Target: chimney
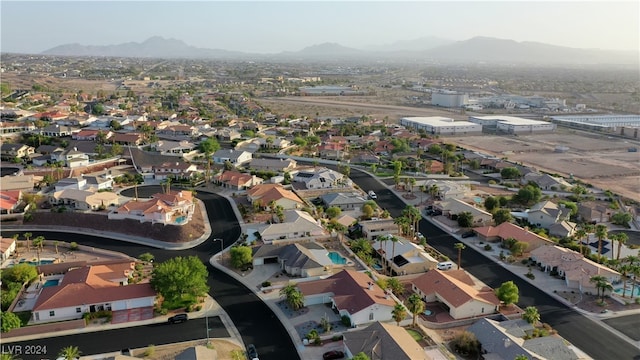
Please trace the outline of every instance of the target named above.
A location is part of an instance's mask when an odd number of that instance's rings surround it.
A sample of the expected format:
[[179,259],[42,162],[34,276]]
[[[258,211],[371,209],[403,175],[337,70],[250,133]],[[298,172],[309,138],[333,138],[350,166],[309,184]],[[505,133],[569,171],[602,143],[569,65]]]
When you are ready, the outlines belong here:
[[373,284],[372,282],[368,282],[368,290],[372,290],[373,288]]

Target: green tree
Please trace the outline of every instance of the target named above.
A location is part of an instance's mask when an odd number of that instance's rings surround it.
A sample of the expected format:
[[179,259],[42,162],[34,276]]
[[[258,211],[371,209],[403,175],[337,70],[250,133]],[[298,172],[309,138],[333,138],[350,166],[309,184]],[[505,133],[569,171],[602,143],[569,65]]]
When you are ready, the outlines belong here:
[[[627,234],[623,232],[618,232],[620,233],[615,233],[614,235],[610,236],[611,240],[617,242],[617,249],[616,260],[619,260],[622,247],[627,242],[629,238]],[[613,251],[612,253],[612,259],[613,257]]]
[[286,302],[295,310],[301,309],[304,305],[304,296],[301,291],[297,288],[295,284],[291,283],[284,287],[280,291],[280,295],[285,298]]
[[521,172],[515,167],[506,167],[502,169],[500,173],[502,178],[505,179],[516,179],[520,178],[521,174]]
[[298,146],[301,147],[305,147],[307,145],[307,141],[304,139],[300,137],[296,137],[293,139],[293,143]]
[[527,185],[519,190],[517,194],[513,197],[515,201],[521,204],[526,205],[538,202],[541,198],[542,194],[541,190],[537,187],[532,185]]
[[413,315],[413,317],[412,326],[416,326],[417,315],[425,311],[425,304],[418,294],[414,293],[407,299],[407,304],[408,309]]
[[459,271],[461,264],[461,253],[466,247],[464,243],[459,242],[455,244],[454,245],[454,249],[458,250],[457,268]]
[[498,199],[497,199],[492,196],[490,196],[484,200],[484,208],[488,210],[487,211],[491,212],[499,206]]
[[508,281],[501,284],[499,288],[495,290],[496,295],[501,302],[506,306],[513,304],[518,302],[519,296],[519,290],[516,284],[512,281]]
[[195,298],[203,296],[209,289],[207,284],[208,272],[205,266],[200,259],[194,256],[187,257],[175,257],[159,264],[153,270],[150,283],[152,287],[166,299],[174,302],[182,299],[185,294]]
[[608,229],[606,225],[602,224],[598,224],[595,228],[595,234],[598,240],[598,257],[599,259],[602,255],[602,243],[604,239],[608,238]]
[[527,360],[531,359],[526,355],[522,354],[517,355],[514,359],[515,360]]
[[632,219],[632,215],[630,213],[624,212],[619,212],[613,215],[612,214],[611,220],[613,224],[629,227],[629,223]]
[[368,204],[364,204],[362,208],[362,210],[364,218],[369,219],[373,216],[374,212],[374,210],[372,206]]
[[59,352],[58,357],[63,359],[66,360],[74,360],[79,359],[81,352],[77,346],[69,346],[65,347]]
[[465,228],[471,227],[473,224],[473,216],[471,212],[463,212],[458,214],[457,222],[460,227]]
[[519,257],[517,256],[522,256],[524,252],[525,252],[529,245],[528,243],[519,241],[515,241],[510,247],[510,250],[513,255],[514,256]]
[[361,353],[357,353],[352,359],[353,360],[370,360],[369,356],[368,356],[363,352],[359,352]]
[[21,321],[19,317],[15,314],[13,312],[3,311],[1,314],[0,318],[1,326],[1,331],[4,332],[8,332],[13,329],[16,329],[21,327]]
[[513,219],[509,210],[507,209],[497,209],[493,214],[493,219],[496,225],[499,225],[505,222],[509,222]]
[[155,258],[156,257],[152,254],[148,252],[147,252],[138,256],[138,257],[141,261],[146,262],[148,263],[153,261]]
[[529,306],[525,308],[525,312],[521,315],[522,319],[523,319],[529,323],[535,325],[539,320],[540,322],[540,315],[537,308],[533,306]]
[[454,350],[462,355],[466,357],[473,358],[480,352],[480,344],[475,335],[468,331],[464,331],[459,334],[451,341],[451,345]]
[[21,284],[32,281],[38,277],[38,273],[36,267],[29,264],[24,263],[20,264],[17,264],[12,267],[2,270],[2,282],[13,282]]
[[250,247],[246,246],[235,246],[230,249],[231,265],[236,268],[242,268],[253,263],[252,251]]
[[333,207],[330,207],[325,210],[325,214],[331,219],[337,218],[341,214],[341,210],[340,208],[336,206],[331,206]]
[[205,154],[207,162],[207,170],[205,176],[208,182],[210,178],[210,172],[212,157],[213,154],[220,149],[220,145],[215,138],[208,138],[201,142],[198,146],[199,151]]
[[397,278],[391,277],[387,279],[386,284],[386,289],[392,291],[395,295],[399,296],[403,294],[404,290],[404,286]]
[[399,323],[406,318],[407,314],[407,310],[405,308],[402,304],[396,303],[392,311],[392,317],[399,327]]

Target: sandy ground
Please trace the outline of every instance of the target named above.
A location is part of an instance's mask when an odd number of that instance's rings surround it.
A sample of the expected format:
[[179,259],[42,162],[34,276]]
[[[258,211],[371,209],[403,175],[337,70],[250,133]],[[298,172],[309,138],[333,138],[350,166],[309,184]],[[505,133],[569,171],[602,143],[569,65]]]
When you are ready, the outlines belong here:
[[[206,345],[206,340],[202,340],[198,341],[193,341],[181,343],[158,346],[153,346],[153,355],[147,356],[145,358],[144,354],[147,348],[138,349],[134,350],[132,355],[139,358],[143,358],[153,360],[172,360],[179,354],[189,347],[199,345]],[[239,346],[231,341],[220,339],[210,340],[210,348],[217,350],[217,360],[231,360],[235,358],[232,355],[232,351],[236,350],[241,352],[244,355],[243,349]]]

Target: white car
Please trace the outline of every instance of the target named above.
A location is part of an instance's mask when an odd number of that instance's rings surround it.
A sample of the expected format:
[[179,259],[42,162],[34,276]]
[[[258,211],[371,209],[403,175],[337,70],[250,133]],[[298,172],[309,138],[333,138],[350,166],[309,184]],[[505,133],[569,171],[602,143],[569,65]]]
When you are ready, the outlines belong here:
[[368,193],[368,195],[370,198],[371,199],[377,199],[377,196],[374,191],[370,190]]

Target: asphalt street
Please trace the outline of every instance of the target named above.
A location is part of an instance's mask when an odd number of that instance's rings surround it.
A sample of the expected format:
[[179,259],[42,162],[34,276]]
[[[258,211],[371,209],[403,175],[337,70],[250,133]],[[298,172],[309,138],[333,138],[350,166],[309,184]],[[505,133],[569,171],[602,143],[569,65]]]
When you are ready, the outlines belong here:
[[[11,352],[21,359],[26,360],[56,359],[61,349],[67,346],[78,346],[83,355],[88,355],[112,352],[130,348],[142,348],[152,345],[160,345],[178,342],[197,340],[206,338],[206,318],[200,318],[177,324],[171,324],[165,323],[109,330],[33,340],[8,343],[3,343],[2,348],[3,352]],[[229,334],[219,317],[209,317],[209,337],[229,337]]]
[[[212,255],[220,251],[220,243],[211,240],[222,237],[225,248],[232,245],[240,237],[240,228],[236,217],[228,201],[219,195],[205,192],[198,189],[198,198],[204,202],[213,232],[208,240],[195,248],[179,251],[162,250],[141,245],[88,235],[68,233],[32,231],[33,236],[43,236],[49,240],[58,239],[69,242],[74,241],[80,244],[119,252],[136,257],[145,252],[151,252],[158,263],[177,256],[197,256],[208,266],[210,294],[227,313],[240,333],[245,344],[254,343],[262,360],[300,359],[296,349],[285,328],[268,306],[261,301],[252,291],[225,273],[209,265],[209,260]],[[123,348],[118,341],[127,342],[127,347],[142,348],[152,344],[159,345],[160,343],[155,334],[146,327],[140,327],[134,336],[128,333],[111,337],[114,342],[103,342],[101,333],[73,335],[46,339],[55,343],[70,343],[80,348],[85,355],[109,352]],[[197,321],[189,321],[183,324],[180,332],[173,331],[167,332],[167,338],[182,341],[182,332],[200,334],[200,338],[206,337],[204,326]],[[159,191],[160,187],[139,187],[137,196],[144,197]],[[23,360],[32,360],[22,355]],[[11,236],[9,231],[3,236]]]
[[[541,316],[541,321],[550,324],[562,336],[595,359],[640,359],[640,349],[631,345],[599,325],[513,274],[496,263],[488,259],[473,248],[467,247],[462,253],[462,265],[464,269],[491,287],[497,288],[504,282],[511,280],[518,286],[520,295],[518,305],[523,308],[527,306],[536,306]],[[373,190],[378,196],[377,202],[394,217],[400,215],[406,204],[388,189],[365,173],[352,168],[350,178],[365,191]],[[432,246],[445,255],[452,259],[457,259],[457,251],[453,247],[457,240],[444,231],[424,219],[419,223],[420,231],[426,236],[428,244]],[[640,324],[640,316],[634,315],[628,322]]]

